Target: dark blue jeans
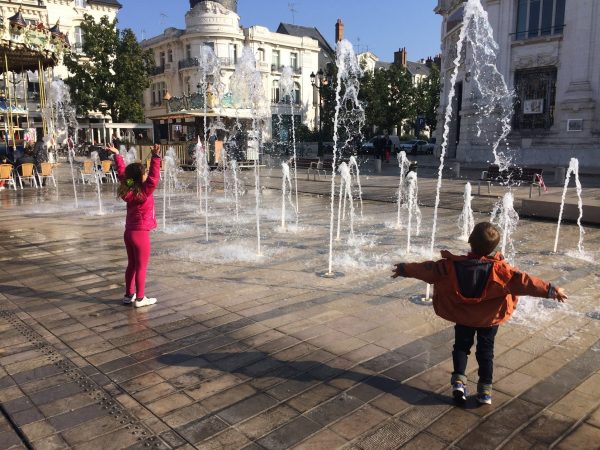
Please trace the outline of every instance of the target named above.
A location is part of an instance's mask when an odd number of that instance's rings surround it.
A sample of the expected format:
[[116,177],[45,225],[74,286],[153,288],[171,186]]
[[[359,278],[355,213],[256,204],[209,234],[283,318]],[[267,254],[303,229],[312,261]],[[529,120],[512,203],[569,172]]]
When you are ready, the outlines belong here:
[[476,357],[479,367],[478,373],[480,386],[491,386],[493,377],[494,340],[498,330],[498,326],[482,328],[469,327],[457,324],[455,326],[455,336],[454,349],[452,353],[454,366],[453,380],[457,380],[466,381],[465,373],[468,357],[471,347],[473,346],[475,334],[477,334]]

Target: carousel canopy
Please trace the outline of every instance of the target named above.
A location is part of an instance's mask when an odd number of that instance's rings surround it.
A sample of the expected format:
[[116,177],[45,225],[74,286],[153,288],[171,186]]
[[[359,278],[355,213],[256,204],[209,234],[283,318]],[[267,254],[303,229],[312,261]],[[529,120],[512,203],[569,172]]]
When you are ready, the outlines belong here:
[[6,20],[0,17],[0,60],[1,73],[7,70],[13,72],[21,72],[25,70],[34,71],[38,70],[41,62],[42,68],[51,67],[57,64],[64,53],[71,48],[66,34],[61,32],[58,21],[50,30],[42,22],[34,25],[27,24],[20,11],[15,15]]

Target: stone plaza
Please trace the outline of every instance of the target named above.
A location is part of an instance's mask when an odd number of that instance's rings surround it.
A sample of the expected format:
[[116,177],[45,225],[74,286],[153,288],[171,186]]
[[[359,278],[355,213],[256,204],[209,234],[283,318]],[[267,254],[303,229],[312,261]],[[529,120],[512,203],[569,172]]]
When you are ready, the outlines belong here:
[[[159,227],[153,234],[147,293],[159,299],[155,306],[139,309],[121,305],[126,258],[123,240],[125,205],[116,199],[114,185],[103,185],[103,215],[99,215],[94,186],[78,185],[79,209],[74,207],[72,187],[63,179],[58,189],[0,191],[1,216],[0,315],[0,448],[52,449],[193,448],[206,449],[542,449],[597,449],[600,441],[600,326],[596,286],[600,281],[600,230],[586,226],[584,259],[577,255],[578,228],[564,223],[558,253],[551,253],[556,222],[521,219],[515,235],[516,266],[566,288],[571,298],[564,306],[548,300],[522,298],[517,312],[500,330],[496,343],[493,406],[478,406],[472,398],[463,409],[453,405],[450,393],[452,325],[436,317],[431,306],[410,299],[425,292],[426,285],[413,279],[390,279],[392,263],[423,260],[428,253],[435,192],[433,178],[419,181],[423,220],[421,234],[413,238],[413,253],[405,255],[406,229],[396,229],[395,176],[371,176],[363,178],[364,208],[362,219],[356,203],[355,237],[349,239],[347,223],[342,224],[342,240],[335,242],[333,268],[344,275],[331,280],[316,275],[328,268],[330,180],[300,181],[299,221],[288,209],[288,230],[281,230],[281,173],[264,169],[261,214],[261,257],[257,256],[252,177],[248,172],[238,220],[216,181],[210,198],[209,242],[205,242],[205,215],[199,212],[192,173],[180,177],[189,186],[175,192],[162,229],[162,190],[155,192]],[[445,180],[440,209],[437,249],[465,252],[467,243],[457,240],[463,182]],[[475,197],[476,220],[486,220],[502,188],[494,196]],[[478,381],[474,353],[469,360],[470,388]]]

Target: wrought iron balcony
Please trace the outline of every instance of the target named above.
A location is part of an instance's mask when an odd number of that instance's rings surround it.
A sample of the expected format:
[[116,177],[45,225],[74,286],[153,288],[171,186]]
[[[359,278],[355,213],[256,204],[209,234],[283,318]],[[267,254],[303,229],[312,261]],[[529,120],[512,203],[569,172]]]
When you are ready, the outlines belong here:
[[155,66],[154,68],[150,69],[150,75],[154,76],[157,75],[163,74],[165,71],[165,66]]
[[178,64],[180,70],[188,68],[196,67],[200,64],[197,58],[185,58],[187,59],[180,60]]

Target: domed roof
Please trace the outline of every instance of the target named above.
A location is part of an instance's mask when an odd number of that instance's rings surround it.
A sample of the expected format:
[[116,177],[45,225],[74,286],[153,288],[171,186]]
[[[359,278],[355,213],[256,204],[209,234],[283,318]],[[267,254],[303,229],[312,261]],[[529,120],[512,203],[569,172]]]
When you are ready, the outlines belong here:
[[220,4],[229,10],[234,12],[237,13],[237,0],[190,0],[190,6],[191,10],[193,8],[200,3],[207,1],[213,1]]

